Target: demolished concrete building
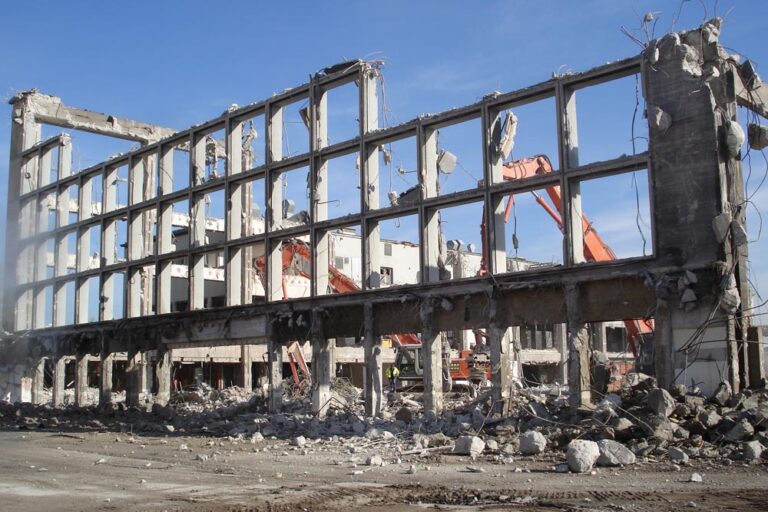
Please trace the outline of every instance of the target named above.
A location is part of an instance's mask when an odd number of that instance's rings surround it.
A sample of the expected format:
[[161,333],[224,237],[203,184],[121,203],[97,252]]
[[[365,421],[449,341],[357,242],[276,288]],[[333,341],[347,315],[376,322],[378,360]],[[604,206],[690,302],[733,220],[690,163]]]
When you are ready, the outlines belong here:
[[[119,361],[128,404],[138,404],[142,392],[154,390],[153,401],[166,402],[174,386],[172,369],[187,361],[231,362],[236,382],[252,388],[255,370],[268,388],[270,410],[281,410],[288,342],[305,340],[312,371],[312,405],[322,414],[338,364],[355,365],[364,390],[367,415],[381,412],[383,366],[393,361],[385,340],[399,333],[417,333],[422,342],[424,409],[437,413],[442,407],[443,341],[452,341],[456,351],[472,343],[467,334],[481,330],[490,353],[492,390],[500,413],[508,409],[515,367],[526,359],[525,349],[552,349],[575,408],[591,405],[590,325],[632,319],[653,325],[653,333],[640,341],[662,387],[685,383],[712,394],[724,380],[736,391],[765,382],[761,332],[751,325],[745,230],[745,201],[740,155],[744,134],[738,123],[738,105],[765,116],[768,87],[718,43],[719,19],[694,30],[651,41],[640,55],[507,93],[494,93],[471,105],[381,128],[379,116],[379,64],[356,60],[325,69],[300,86],[181,131],[69,107],[56,98],[30,90],[13,98],[6,257],[11,272],[4,298],[3,326],[11,335],[0,352],[0,391],[15,400],[43,401],[46,368],[52,369],[53,403],[63,403],[68,361],[74,363],[75,403],[86,403],[90,362],[97,365],[100,402],[112,400],[113,374]],[[603,261],[592,256],[588,240],[595,232],[581,208],[582,183],[641,171],[647,172],[650,203],[651,254]],[[580,91],[632,76],[638,77],[648,119],[648,150],[588,163],[580,162],[576,99]],[[552,212],[562,231],[562,260],[545,266],[511,256],[512,241],[506,223],[509,198],[532,192],[556,192]],[[509,180],[505,174],[516,109],[546,99],[554,101],[557,132],[557,168]],[[456,163],[454,155],[440,146],[438,132],[468,121],[478,122],[483,179],[460,190],[441,190],[439,176]],[[73,173],[70,138],[64,133],[42,141],[42,125],[64,127],[137,142],[142,147]],[[384,202],[380,168],[387,159],[387,144],[413,138],[416,191]],[[441,212],[472,204],[482,216],[482,251],[462,251],[460,243],[448,244],[441,225]],[[342,140],[331,140],[328,101],[335,91],[348,87],[356,92],[357,131]],[[284,117],[293,111],[307,128],[306,148],[295,155],[287,150]],[[352,209],[341,216],[330,209],[331,189],[352,184],[359,193]],[[388,240],[382,229],[387,222],[408,220],[416,227],[414,240]],[[332,284],[347,257],[358,270],[347,269],[356,287],[341,289]],[[333,161],[346,157],[354,162],[354,170],[334,183]],[[287,176],[309,195],[288,196]],[[351,248],[338,255],[331,247],[346,235]],[[408,248],[390,265],[393,246]],[[523,347],[523,332],[533,332],[533,346]],[[403,266],[409,267],[409,279],[398,280]],[[303,252],[285,254],[299,242]],[[477,259],[476,265],[463,265],[462,258]]]

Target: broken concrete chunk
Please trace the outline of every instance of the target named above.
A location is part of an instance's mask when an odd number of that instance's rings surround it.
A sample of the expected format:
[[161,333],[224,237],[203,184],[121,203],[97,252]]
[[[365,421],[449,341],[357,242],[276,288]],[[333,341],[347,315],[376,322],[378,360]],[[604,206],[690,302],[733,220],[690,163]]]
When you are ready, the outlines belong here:
[[716,392],[712,395],[711,400],[717,404],[721,406],[725,406],[732,397],[732,388],[728,382],[721,382]]
[[636,455],[622,444],[612,440],[601,440],[597,442],[600,454],[596,464],[599,466],[618,466],[634,464],[636,460]]
[[726,125],[726,143],[727,155],[731,158],[736,158],[739,154],[746,138],[743,129],[739,123],[728,121]]
[[293,438],[290,443],[293,447],[294,446],[301,448],[305,446],[307,441],[306,442],[306,438],[303,436],[298,436],[294,438]]
[[373,455],[368,457],[366,461],[366,465],[379,467],[384,465],[384,463],[382,457],[378,455]]
[[712,227],[716,237],[718,243],[723,243],[726,238],[731,225],[732,218],[729,212],[724,212],[713,218]]
[[664,417],[669,417],[675,409],[677,404],[673,397],[664,389],[658,388],[651,391],[648,396],[648,408],[654,413]]
[[594,466],[600,455],[598,444],[592,441],[576,439],[569,443],[566,456],[569,467],[572,472],[579,473],[584,473],[590,471]]
[[750,123],[748,126],[748,140],[750,148],[756,150],[761,150],[768,147],[768,127],[763,126],[755,123]]
[[754,434],[754,427],[745,419],[743,419],[737,423],[733,427],[725,436],[724,440],[735,442],[744,440],[750,437]]
[[696,483],[700,483],[704,481],[703,480],[702,476],[698,473],[692,473],[689,477],[688,482]]
[[717,426],[721,422],[722,418],[719,414],[713,410],[706,410],[708,411],[703,411],[699,414],[698,419],[706,428],[713,428]]
[[473,457],[479,456],[485,448],[485,442],[480,438],[476,436],[462,436],[457,439],[453,449],[453,453],[459,455],[469,455]]
[[668,450],[668,455],[671,461],[679,464],[683,464],[689,462],[689,457],[687,453],[681,449],[676,447],[670,447]]
[[743,445],[743,454],[744,460],[750,462],[754,462],[759,460],[764,450],[764,446],[762,445],[760,441],[755,440],[753,441],[745,442]]
[[731,230],[734,244],[738,246],[745,246],[748,242],[748,236],[746,231],[742,224],[736,220],[731,221]]
[[539,432],[531,430],[531,431],[526,432],[520,436],[520,452],[525,455],[533,455],[541,453],[546,449],[547,441],[545,437]]
[[681,304],[684,304],[693,303],[697,301],[697,297],[695,293],[692,289],[688,288],[686,288],[683,292],[681,296]]
[[672,118],[667,112],[656,106],[650,106],[647,111],[648,119],[651,127],[662,132],[666,132],[670,127],[672,123]]

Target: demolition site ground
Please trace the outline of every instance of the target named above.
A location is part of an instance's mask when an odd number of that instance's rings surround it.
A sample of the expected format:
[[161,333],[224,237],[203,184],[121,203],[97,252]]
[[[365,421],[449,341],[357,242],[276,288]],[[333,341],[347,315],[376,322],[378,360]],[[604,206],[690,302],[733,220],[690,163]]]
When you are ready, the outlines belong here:
[[[601,468],[593,474],[557,474],[552,470],[558,456],[516,458],[513,464],[503,464],[486,457],[473,462],[466,456],[432,454],[414,460],[415,474],[409,474],[410,464],[406,463],[377,467],[355,466],[355,455],[343,455],[343,438],[331,448],[311,444],[307,454],[283,441],[267,440],[253,444],[199,436],[153,435],[132,436],[126,433],[102,432],[44,432],[0,432],[0,449],[4,455],[0,465],[0,489],[4,495],[2,508],[8,512],[36,509],[54,511],[162,510],[219,511],[258,510],[385,510],[389,511],[426,510],[593,510],[676,510],[680,509],[762,511],[768,502],[768,472],[739,464],[729,466],[698,463],[683,467],[664,462],[652,462],[624,468]],[[693,471],[702,475],[703,483],[688,482]],[[197,454],[211,454],[207,461],[198,460]],[[179,450],[185,444],[190,450]]]

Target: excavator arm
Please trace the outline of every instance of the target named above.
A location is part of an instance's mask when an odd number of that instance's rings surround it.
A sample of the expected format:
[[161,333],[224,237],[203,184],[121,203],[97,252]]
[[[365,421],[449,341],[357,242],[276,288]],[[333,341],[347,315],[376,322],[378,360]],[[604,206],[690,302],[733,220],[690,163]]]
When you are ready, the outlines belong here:
[[[504,180],[509,181],[518,180],[537,175],[542,175],[554,172],[549,159],[543,155],[530,158],[525,158],[504,164],[502,168]],[[584,249],[584,256],[586,260],[591,262],[610,261],[617,259],[615,254],[612,250],[602,239],[592,225],[587,216],[582,213],[582,222]],[[562,208],[562,197],[560,187],[554,185],[546,188],[546,192],[552,204],[548,203],[543,197],[535,192],[531,191],[536,201],[555,222],[559,229],[563,231]],[[643,336],[652,334],[654,329],[653,321],[649,319],[629,319],[624,321],[627,332],[627,339],[634,356],[638,356],[637,346],[642,340]],[[485,239],[485,222],[483,217],[481,232],[483,244],[482,260],[480,274],[487,274],[487,252],[484,245]],[[507,201],[504,218],[506,223],[509,219],[514,203],[514,196],[510,195]]]

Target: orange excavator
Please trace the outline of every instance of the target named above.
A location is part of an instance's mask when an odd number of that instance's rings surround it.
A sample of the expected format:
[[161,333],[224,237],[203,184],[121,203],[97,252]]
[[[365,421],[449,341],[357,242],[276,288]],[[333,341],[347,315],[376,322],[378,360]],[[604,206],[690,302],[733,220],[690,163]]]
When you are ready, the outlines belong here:
[[[504,180],[509,181],[518,180],[537,175],[552,173],[553,169],[548,158],[542,154],[531,158],[525,158],[504,164],[502,168]],[[617,259],[615,254],[607,244],[603,241],[586,216],[582,212],[583,244],[584,258],[590,262],[611,261]],[[638,346],[653,334],[654,328],[653,319],[625,319],[624,323],[627,331],[627,341],[635,358],[638,358]],[[559,229],[563,231],[562,208],[562,198],[559,186],[550,186],[545,190],[554,207],[548,203],[543,197],[534,191],[529,192],[534,196],[536,201],[556,223]],[[481,265],[479,275],[488,275],[488,270],[487,264],[488,260],[487,250],[484,243],[486,227],[484,217],[481,226],[481,236],[483,241]],[[514,205],[514,196],[510,194],[506,206],[504,217],[505,224],[508,220]]]
[[[458,357],[447,360],[443,378],[443,388],[449,391],[454,382],[458,383],[486,381],[490,378],[490,359],[482,354],[474,355],[472,350],[465,350]],[[423,378],[422,360],[420,351],[422,342],[417,335],[409,333],[400,333],[389,336],[398,351],[398,356],[395,364],[400,370],[400,381],[405,382],[420,382]],[[290,274],[310,278],[309,274],[303,269],[303,264],[312,260],[309,246],[303,241],[295,239],[282,242],[282,285],[284,299],[289,297],[286,276]],[[290,367],[295,384],[301,389],[307,388],[311,383],[311,374],[304,358],[300,344],[295,341],[287,345]],[[329,264],[329,288],[336,293],[346,293],[359,290],[357,283],[334,266]],[[263,255],[256,260],[256,267],[259,275],[263,276],[266,270],[265,259]]]

